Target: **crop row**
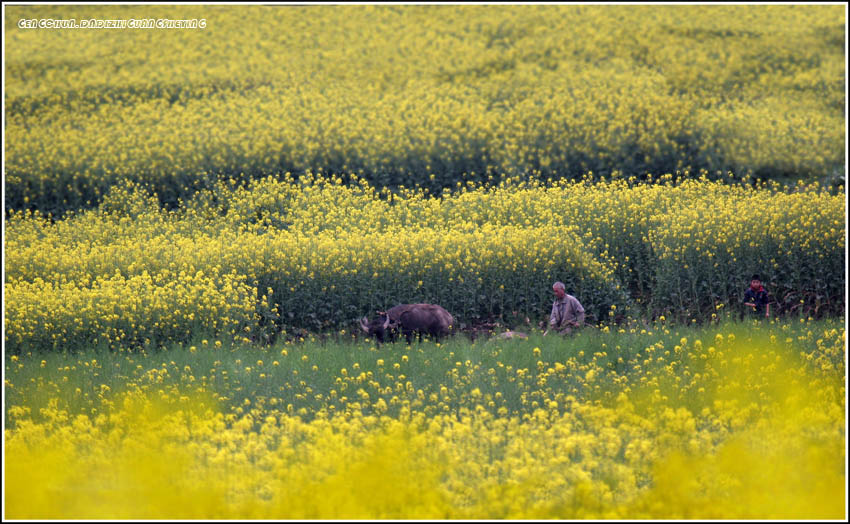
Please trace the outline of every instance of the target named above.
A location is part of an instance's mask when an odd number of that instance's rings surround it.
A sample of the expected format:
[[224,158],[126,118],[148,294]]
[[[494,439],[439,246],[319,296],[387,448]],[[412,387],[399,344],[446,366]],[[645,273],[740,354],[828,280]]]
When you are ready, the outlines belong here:
[[496,319],[515,325],[544,319],[551,305],[551,283],[560,279],[585,306],[590,323],[608,322],[622,314],[705,320],[725,306],[737,312],[751,274],[762,273],[776,313],[840,314],[844,307],[845,209],[841,198],[813,188],[793,191],[701,181],[629,185],[624,181],[542,185],[525,182],[505,183],[496,188],[468,187],[438,199],[413,190],[394,196],[358,181],[353,188],[323,177],[309,182],[270,178],[242,186],[226,181],[170,212],[159,208],[156,196],[132,185],[114,188],[100,207],[53,222],[36,213],[15,213],[6,223],[6,342],[12,350],[125,342],[152,344],[189,339],[197,329],[256,338],[295,328],[317,331],[353,328],[358,318],[399,303],[430,302],[442,304],[455,316],[457,327]]

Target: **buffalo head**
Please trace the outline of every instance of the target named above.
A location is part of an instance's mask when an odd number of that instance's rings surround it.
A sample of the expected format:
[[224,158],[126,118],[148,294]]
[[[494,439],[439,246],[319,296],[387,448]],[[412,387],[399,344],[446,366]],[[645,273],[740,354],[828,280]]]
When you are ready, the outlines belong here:
[[364,316],[360,321],[360,326],[362,330],[370,336],[374,335],[379,343],[385,342],[386,338],[390,336],[395,324],[386,312],[377,312],[378,314],[375,318],[370,321]]

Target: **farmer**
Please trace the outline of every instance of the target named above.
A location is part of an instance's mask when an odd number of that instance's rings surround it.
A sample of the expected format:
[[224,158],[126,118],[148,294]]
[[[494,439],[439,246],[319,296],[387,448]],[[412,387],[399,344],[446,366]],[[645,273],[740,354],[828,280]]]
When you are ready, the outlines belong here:
[[570,334],[574,328],[579,328],[584,324],[585,316],[585,310],[578,300],[573,296],[566,294],[564,284],[556,281],[553,285],[553,291],[556,298],[550,316],[549,329],[543,332],[544,337],[550,330],[554,330],[563,335]]
[[744,306],[747,306],[749,310],[759,316],[764,314],[765,318],[769,318],[769,310],[770,310],[768,293],[762,285],[760,278],[758,274],[754,274],[751,279],[750,286],[745,292],[744,299]]

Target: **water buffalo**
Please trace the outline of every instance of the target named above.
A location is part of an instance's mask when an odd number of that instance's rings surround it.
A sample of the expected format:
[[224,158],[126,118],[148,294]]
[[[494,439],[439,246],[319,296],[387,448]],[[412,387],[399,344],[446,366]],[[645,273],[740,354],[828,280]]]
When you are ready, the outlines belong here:
[[410,308],[402,312],[399,318],[399,327],[406,338],[407,344],[411,343],[413,333],[418,332],[420,343],[422,338],[422,334],[426,333],[434,337],[439,341],[441,337],[450,334],[453,323],[453,316],[440,306],[431,304],[417,304],[416,307]]
[[404,333],[408,344],[412,341],[413,332],[418,332],[420,343],[423,333],[427,333],[437,338],[449,334],[453,323],[453,317],[443,307],[433,304],[403,304],[392,308],[385,312],[379,312],[378,316],[370,322],[364,317],[359,323],[364,332],[375,336],[379,343],[383,343],[388,336],[392,342],[397,331]]

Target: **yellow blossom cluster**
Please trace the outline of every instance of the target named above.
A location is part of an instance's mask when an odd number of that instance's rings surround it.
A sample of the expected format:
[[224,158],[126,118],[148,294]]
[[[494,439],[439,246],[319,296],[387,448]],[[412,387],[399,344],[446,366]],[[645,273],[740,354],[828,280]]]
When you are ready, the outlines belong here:
[[[213,9],[196,6],[12,6],[6,13],[6,207],[58,213],[97,203],[116,182],[126,179],[151,183],[163,201],[172,204],[220,176],[250,178],[281,172],[356,173],[378,186],[419,185],[438,191],[460,180],[522,175],[557,178],[618,172],[640,176],[680,170],[747,173],[762,177],[840,178],[844,157],[844,11],[838,6],[566,6],[219,6]],[[41,19],[204,19],[207,27],[191,30],[33,30],[17,27],[18,20]]]
[[526,341],[459,342],[394,349],[347,343],[307,343],[260,348],[221,345],[204,339],[195,346],[149,353],[120,352],[7,356],[6,361],[5,505],[10,519],[164,518],[343,519],[465,518],[836,519],[845,514],[845,333],[842,321],[805,321],[729,324],[708,328],[668,328],[664,323],[562,340],[534,336]]
[[256,306],[255,293],[236,274],[206,276],[202,270],[192,275],[183,272],[172,274],[165,270],[153,276],[146,272],[126,277],[119,272],[111,276],[98,277],[87,283],[54,284],[40,279],[7,285],[5,315],[11,322],[6,332],[7,347],[14,352],[22,349],[59,350],[91,346],[117,347],[122,345],[139,346],[153,346],[187,340],[202,333],[228,333],[235,336],[242,327],[253,322]]

